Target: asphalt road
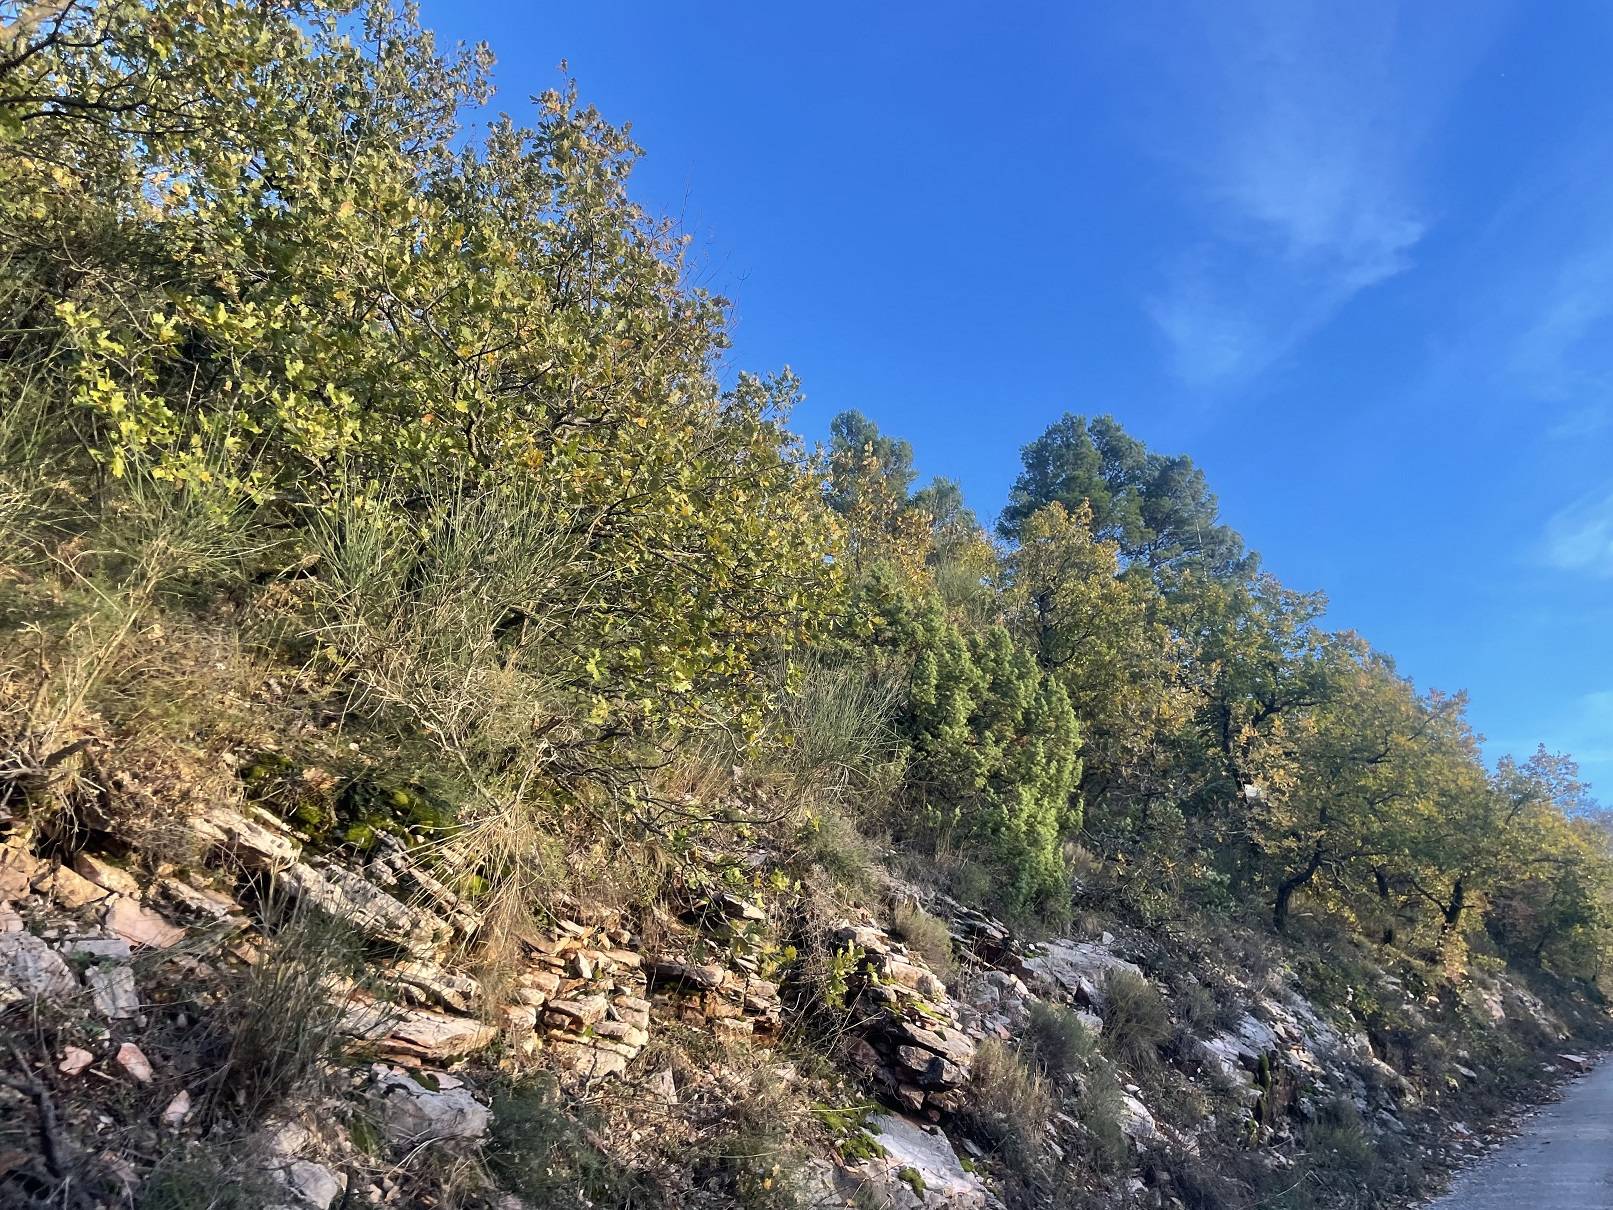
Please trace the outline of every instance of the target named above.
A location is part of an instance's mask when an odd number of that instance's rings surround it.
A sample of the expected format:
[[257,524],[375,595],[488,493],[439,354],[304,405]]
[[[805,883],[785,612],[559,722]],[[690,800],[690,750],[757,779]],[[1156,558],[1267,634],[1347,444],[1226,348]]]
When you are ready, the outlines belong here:
[[1523,1122],[1521,1134],[1457,1177],[1447,1195],[1430,1204],[1429,1210],[1613,1210],[1613,1061],[1607,1061],[1565,1089],[1562,1101],[1541,1108]]

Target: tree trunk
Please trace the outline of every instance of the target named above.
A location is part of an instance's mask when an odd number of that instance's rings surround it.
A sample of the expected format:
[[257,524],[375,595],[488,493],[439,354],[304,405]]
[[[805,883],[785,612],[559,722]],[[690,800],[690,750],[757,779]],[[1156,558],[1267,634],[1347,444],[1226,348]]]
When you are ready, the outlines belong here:
[[1314,850],[1306,866],[1300,871],[1281,882],[1278,887],[1273,910],[1273,925],[1277,932],[1283,932],[1287,925],[1293,894],[1309,883],[1320,867],[1325,852],[1319,843]]
[[1386,945],[1394,943],[1396,936],[1390,886],[1386,872],[1382,864],[1374,867],[1374,874],[1378,896],[1388,916],[1387,921],[1381,933],[1381,943]]
[[1466,904],[1466,895],[1464,879],[1459,876],[1453,885],[1450,899],[1442,910],[1442,920],[1436,952],[1442,957],[1451,938],[1458,931]]

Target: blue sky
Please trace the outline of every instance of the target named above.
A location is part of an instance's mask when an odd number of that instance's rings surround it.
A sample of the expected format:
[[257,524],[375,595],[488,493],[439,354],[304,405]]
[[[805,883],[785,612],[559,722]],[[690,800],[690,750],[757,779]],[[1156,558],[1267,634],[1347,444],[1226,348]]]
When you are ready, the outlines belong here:
[[1495,753],[1547,746],[1576,754],[1604,800],[1613,799],[1613,79],[1613,8],[1598,0],[1300,3],[1295,0],[979,4],[425,2],[423,18],[446,39],[488,39],[498,57],[499,106],[521,114],[525,97],[557,83],[564,56],[588,100],[633,129],[648,153],[636,176],[637,196],[694,235],[700,282],[735,299],[735,366],[796,369],[809,395],[794,425],[815,440],[837,410],[856,407],[913,443],[921,472],[957,477],[982,516],[995,515],[1018,468],[1018,450],[1063,411],[1111,412],[1155,449],[1192,454],[1219,492],[1224,513],[1288,584],[1329,592],[1332,624],[1361,631],[1425,686],[1471,690],[1473,718]]

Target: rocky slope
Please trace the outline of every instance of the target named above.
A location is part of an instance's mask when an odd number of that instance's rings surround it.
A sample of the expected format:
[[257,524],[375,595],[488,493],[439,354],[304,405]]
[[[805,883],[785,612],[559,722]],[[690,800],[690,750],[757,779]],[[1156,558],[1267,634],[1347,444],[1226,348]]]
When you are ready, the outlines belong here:
[[[424,1205],[623,1204],[987,1207],[1005,1204],[1218,1205],[1301,1162],[1320,1124],[1350,1121],[1349,1145],[1393,1152],[1404,1161],[1383,1196],[1411,1190],[1402,1173],[1476,1147],[1481,1115],[1499,1104],[1470,1098],[1498,1075],[1454,1045],[1419,1051],[1397,1032],[1437,1011],[1548,1049],[1569,1032],[1535,995],[1491,976],[1472,976],[1458,1005],[1420,999],[1383,968],[1372,1006],[1318,1006],[1286,963],[1254,974],[1191,959],[1158,937],[1117,928],[1030,946],[992,918],[892,877],[858,904],[812,894],[766,849],[696,853],[653,902],[631,908],[563,899],[570,909],[509,939],[496,971],[474,955],[492,927],[476,903],[397,842],[358,862],[317,848],[272,813],[239,801],[192,813],[170,841],[171,859],[119,845],[116,830],[84,828],[73,846],[15,819],[0,854],[0,1002],[12,1059],[0,1095],[0,1187],[15,1205]],[[890,930],[901,915],[943,921],[949,937],[924,944],[940,970]],[[1050,1093],[1045,1113],[1027,1112],[1003,1081],[1004,1059],[1028,1077],[1025,1099]],[[1046,1059],[1048,1021],[1063,1022],[1082,1057]],[[1134,998],[1168,1014],[1140,1042]],[[207,1189],[225,1174],[245,1201],[221,1202]]]

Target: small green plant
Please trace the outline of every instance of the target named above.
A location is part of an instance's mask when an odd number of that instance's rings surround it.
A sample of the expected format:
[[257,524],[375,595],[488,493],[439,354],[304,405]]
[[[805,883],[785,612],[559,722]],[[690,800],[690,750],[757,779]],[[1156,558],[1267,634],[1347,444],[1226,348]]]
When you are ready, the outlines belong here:
[[799,830],[798,840],[804,860],[821,868],[838,884],[854,888],[868,886],[874,861],[873,845],[840,810],[831,806],[820,805],[805,814]]
[[642,1178],[625,1169],[591,1142],[585,1125],[570,1113],[556,1084],[548,1078],[509,1082],[494,1090],[492,1134],[483,1152],[488,1168],[500,1187],[536,1205],[575,1210],[597,1205],[628,1206],[652,1202]]
[[1088,1157],[1091,1164],[1097,1171],[1110,1175],[1125,1171],[1132,1159],[1130,1143],[1121,1126],[1120,1103],[1121,1091],[1111,1068],[1106,1063],[1098,1062],[1087,1072],[1074,1105],[1074,1115],[1081,1124],[1089,1144]]
[[305,1095],[328,1076],[339,1042],[345,1003],[333,988],[362,968],[362,950],[350,925],[315,909],[295,908],[272,935],[260,960],[248,969],[188,1038],[198,1066],[217,1070],[202,1110],[232,1119],[261,1120],[296,1095]]
[[829,1131],[836,1152],[844,1162],[852,1164],[886,1155],[886,1149],[875,1140],[867,1127],[874,1106],[863,1104],[841,1107],[820,1104],[813,1107],[813,1114]]
[[896,684],[869,672],[868,666],[809,661],[798,673],[799,685],[781,698],[774,722],[774,751],[791,793],[819,803],[845,802],[852,790],[864,802],[886,798],[900,779],[905,754],[891,727],[900,703]]
[[828,955],[826,975],[824,982],[824,999],[831,1008],[839,1009],[845,1007],[850,991],[850,979],[858,969],[867,955],[860,946],[850,945],[833,951]]
[[277,1194],[284,1197],[284,1190],[268,1183],[262,1174],[233,1161],[229,1149],[193,1144],[174,1148],[162,1157],[141,1185],[136,1204],[138,1210],[250,1210],[274,1203]]
[[922,1197],[926,1187],[925,1181],[919,1171],[911,1166],[904,1166],[898,1172],[898,1178],[908,1185],[912,1190],[915,1196]]

